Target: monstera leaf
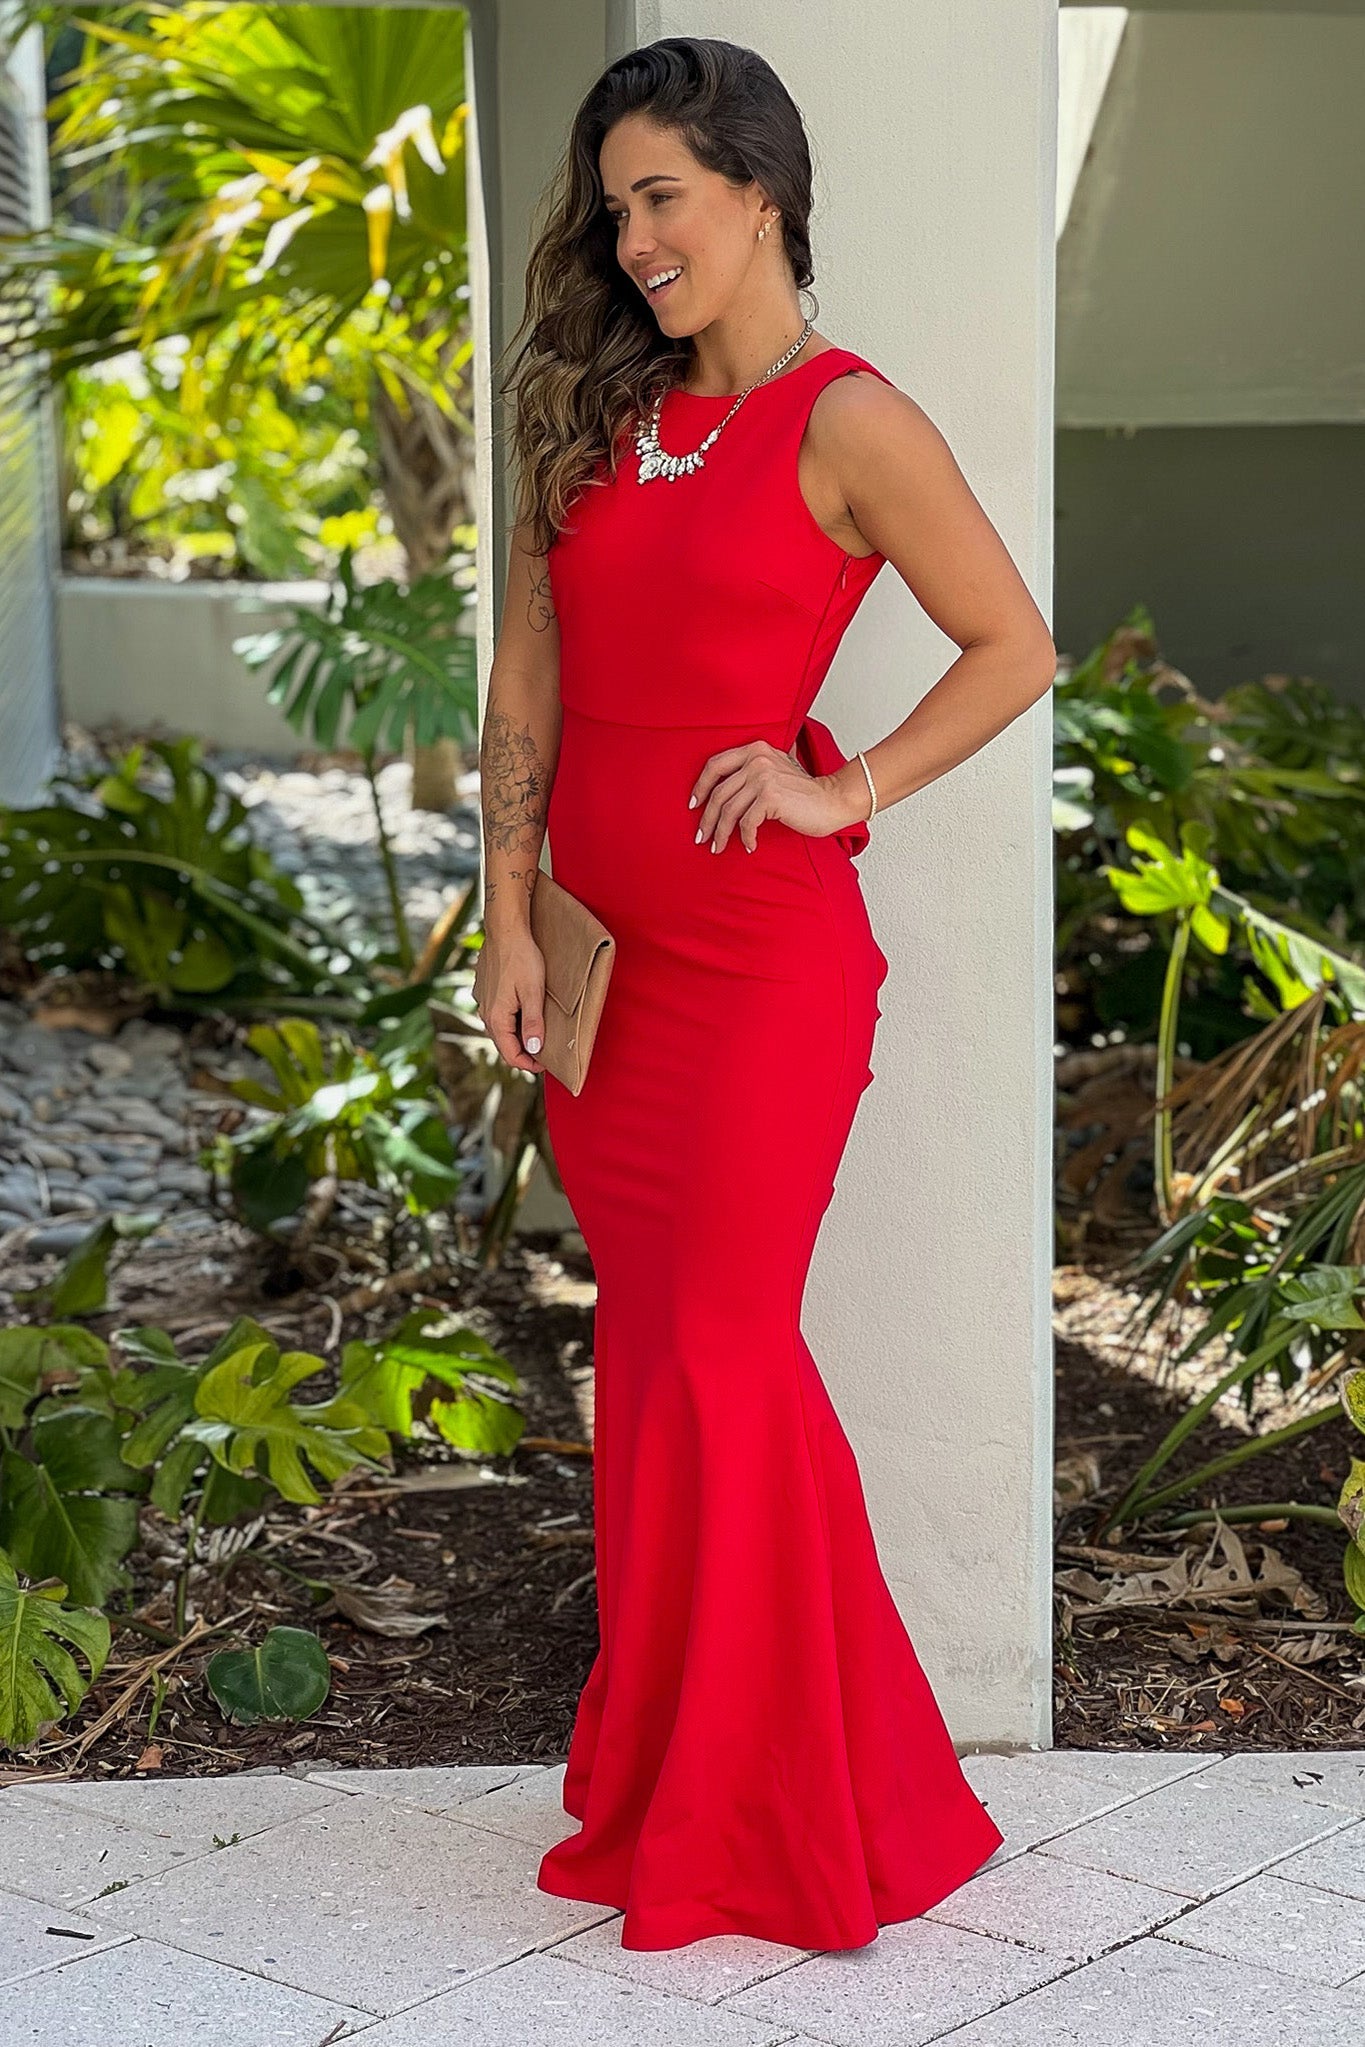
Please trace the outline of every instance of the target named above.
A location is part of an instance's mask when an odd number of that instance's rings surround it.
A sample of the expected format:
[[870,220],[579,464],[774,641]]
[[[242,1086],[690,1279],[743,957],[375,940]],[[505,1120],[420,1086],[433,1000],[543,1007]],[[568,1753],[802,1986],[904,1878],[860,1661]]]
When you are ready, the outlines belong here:
[[328,1657],[318,1637],[307,1630],[286,1626],[272,1627],[255,1650],[224,1650],[210,1659],[206,1671],[207,1682],[217,1702],[227,1718],[248,1724],[264,1719],[301,1719],[317,1709],[329,1695],[331,1674]]
[[188,1491],[208,1463],[204,1487],[204,1519],[212,1525],[223,1525],[260,1506],[267,1490],[263,1481],[240,1477],[215,1460],[202,1440],[184,1430],[197,1417],[196,1397],[206,1375],[248,1342],[270,1343],[268,1332],[250,1317],[238,1317],[205,1359],[196,1365],[181,1360],[169,1335],[151,1326],[119,1331],[119,1347],[135,1365],[114,1376],[114,1395],[139,1417],[123,1442],[123,1459],[134,1468],[152,1469],[150,1500],[169,1518],[179,1517]]
[[15,1564],[32,1578],[60,1577],[79,1605],[103,1605],[113,1590],[130,1582],[122,1563],[136,1541],[138,1522],[137,1494],[146,1492],[147,1480],[122,1460],[122,1434],[116,1421],[92,1410],[78,1408],[37,1418],[31,1427],[32,1459],[9,1449],[0,1458],[0,1540]]
[[344,1347],[341,1371],[341,1392],[360,1402],[373,1419],[388,1430],[406,1437],[412,1434],[414,1396],[430,1377],[455,1392],[455,1400],[433,1400],[429,1417],[446,1439],[459,1447],[487,1455],[506,1454],[524,1433],[525,1416],[505,1399],[475,1384],[477,1375],[496,1380],[515,1390],[521,1384],[513,1367],[474,1330],[464,1327],[444,1335],[430,1334],[429,1325],[443,1316],[440,1309],[423,1308],[412,1311],[386,1336],[375,1343],[352,1342]]
[[[12,1560],[0,1550],[0,1747],[17,1750],[30,1746],[43,1726],[73,1712],[103,1669],[110,1648],[110,1624],[102,1614],[62,1605],[68,1588],[62,1583],[21,1588]],[[80,1651],[90,1666],[90,1679],[84,1678],[67,1644]]]
[[207,1444],[216,1460],[235,1475],[255,1469],[285,1498],[303,1504],[315,1504],[322,1498],[305,1470],[305,1459],[328,1482],[360,1462],[382,1471],[378,1460],[389,1450],[388,1438],[358,1402],[341,1397],[313,1406],[294,1405],[288,1398],[294,1386],[326,1369],[324,1360],[304,1352],[281,1353],[269,1339],[245,1344],[206,1373],[195,1396],[196,1418],[185,1425],[185,1434]]

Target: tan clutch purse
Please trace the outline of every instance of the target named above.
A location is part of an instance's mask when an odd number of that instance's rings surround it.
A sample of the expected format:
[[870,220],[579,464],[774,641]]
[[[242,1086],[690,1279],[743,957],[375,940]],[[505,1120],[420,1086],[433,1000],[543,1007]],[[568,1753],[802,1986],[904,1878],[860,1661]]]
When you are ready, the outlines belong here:
[[532,937],[543,955],[546,975],[545,1038],[539,1057],[548,1071],[576,1096],[582,1090],[615,956],[617,942],[592,911],[544,869],[537,876],[531,899],[530,920]]

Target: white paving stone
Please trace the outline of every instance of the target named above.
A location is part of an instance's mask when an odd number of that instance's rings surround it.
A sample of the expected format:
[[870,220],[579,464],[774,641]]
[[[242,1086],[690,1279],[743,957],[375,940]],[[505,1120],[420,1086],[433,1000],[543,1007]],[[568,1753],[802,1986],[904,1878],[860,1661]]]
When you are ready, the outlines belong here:
[[1365,1902],[1365,1822],[1346,1829],[1276,1864],[1276,1874],[1287,1880],[1317,1887]]
[[327,1787],[280,1773],[236,1774],[210,1777],[56,1783],[24,1789],[25,1798],[137,1827],[169,1840],[183,1848],[206,1851],[235,1834],[243,1837],[333,1802],[338,1793]]
[[1295,1795],[1245,1786],[1221,1766],[1168,1784],[1041,1845],[1039,1852],[1199,1899],[1252,1875],[1287,1854],[1350,1822],[1344,1809],[1309,1803]]
[[1365,1748],[1353,1750],[1292,1752],[1288,1751],[1251,1752],[1231,1757],[1221,1767],[1234,1773],[1237,1781],[1256,1788],[1281,1790],[1311,1802],[1338,1805],[1365,1815]]
[[111,1885],[133,1884],[199,1852],[164,1835],[39,1801],[28,1792],[0,1791],[0,1881],[6,1890],[70,1907],[91,1900]]
[[638,1950],[621,1947],[621,1913],[614,1916],[558,1945],[553,1952],[560,1957],[628,1979],[666,1993],[706,2004],[718,2002],[762,1981],[817,1951],[736,1935],[714,1935],[676,1949]]
[[199,1960],[154,1941],[132,1939],[59,1969],[46,1971],[0,1990],[0,2039],[6,2047],[321,2047],[322,2042],[347,2037],[351,2027],[366,2021],[347,2008],[215,1963]]
[[538,1847],[542,1852],[579,1828],[579,1820],[566,1813],[563,1804],[564,1763],[522,1776],[509,1784],[461,1805],[457,1814],[463,1821],[505,1834]]
[[[1054,1751],[965,1757],[966,1774],[1006,1834],[1005,1847],[947,1899],[857,1951],[823,1954],[727,1935],[660,1952],[620,1948],[621,1913],[537,1890],[539,1855],[575,1826],[562,1805],[564,1764],[269,1773],[202,1779],[29,1783],[0,1793],[0,2047],[312,2047],[356,2036],[382,2047],[700,2047],[921,2047],[944,2038],[965,2047],[1365,2047],[1365,1752]],[[47,1927],[97,1934],[76,1947]]]
[[1179,1947],[1162,1937],[1151,1937],[1114,1951],[980,2018],[952,2035],[950,2047],[1360,2047],[1365,2004],[1359,1996],[1305,1985],[1287,1977]]
[[549,1766],[508,1764],[493,1766],[421,1766],[408,1768],[334,1769],[311,1769],[306,1772],[307,1781],[350,1794],[385,1797],[417,1805],[426,1811],[447,1812],[519,1778],[540,1773]]
[[1025,1945],[1064,1960],[1087,1961],[1123,1940],[1134,1939],[1186,1910],[1186,1901],[1172,1893],[1103,1871],[1082,1867],[1030,1850],[997,1865],[987,1865],[924,1917]]
[[1365,1914],[1358,1900],[1286,1880],[1272,1872],[1262,1874],[1189,1911],[1163,1929],[1164,1936],[1180,1944],[1336,1988],[1365,1973]]
[[1040,1765],[1031,1755],[1007,1756],[991,1754],[964,1758],[964,1774],[1006,1838],[994,1852],[992,1865],[1119,1806],[1142,1793],[1143,1785],[1126,1786],[1081,1774],[1079,1767],[1071,1772]]
[[1069,1778],[1078,1777],[1113,1786],[1117,1791],[1135,1795],[1219,1763],[1225,1751],[1095,1750],[1055,1747],[1047,1749],[1021,1751],[1002,1757],[980,1755],[963,1758],[964,1771],[975,1784],[974,1769],[1000,1761],[1049,1770]]
[[0,1987],[50,1968],[59,1967],[129,1937],[83,1915],[25,1897],[0,1893]]
[[722,2008],[785,2024],[800,2034],[841,2047],[920,2047],[1056,1975],[1066,1964],[1059,1958],[922,1918],[881,1928],[875,1940],[859,1950],[817,1954],[731,2000]]
[[365,2032],[365,2047],[774,2047],[793,2038],[790,2026],[744,2017],[663,1994],[649,1986],[586,1969],[550,1954],[533,1954]]
[[186,1949],[385,2016],[449,1988],[471,1972],[508,1962],[598,1921],[609,1908],[558,1898],[535,1887],[539,1853],[526,1844],[391,1800],[338,1797],[331,1804],[89,1907],[96,1914]]

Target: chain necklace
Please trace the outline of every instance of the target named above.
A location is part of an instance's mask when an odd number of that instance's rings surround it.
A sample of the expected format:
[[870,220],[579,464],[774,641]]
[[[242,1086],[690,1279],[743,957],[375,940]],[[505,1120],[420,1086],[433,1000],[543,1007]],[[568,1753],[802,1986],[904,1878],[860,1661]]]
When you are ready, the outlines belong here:
[[661,477],[671,481],[700,469],[710,448],[748,395],[760,385],[777,375],[804,345],[813,331],[813,322],[808,319],[798,339],[772,366],[736,397],[728,412],[693,451],[684,455],[672,454],[662,449],[657,435],[665,391],[659,394],[637,433],[635,445],[640,458],[637,481],[642,484]]

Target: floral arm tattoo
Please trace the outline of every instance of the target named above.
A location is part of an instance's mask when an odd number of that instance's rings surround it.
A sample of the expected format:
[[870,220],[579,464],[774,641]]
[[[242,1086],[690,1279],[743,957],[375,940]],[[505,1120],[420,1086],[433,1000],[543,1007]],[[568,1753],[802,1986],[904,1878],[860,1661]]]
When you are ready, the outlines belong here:
[[505,882],[511,891],[523,890],[528,901],[534,889],[546,819],[550,780],[538,742],[528,724],[518,724],[504,711],[491,707],[485,720],[481,768],[486,854],[485,915],[492,911],[499,887]]
[[[484,722],[480,759],[485,851],[485,923],[491,921],[500,888],[506,887],[508,896],[529,901],[535,885],[546,824],[552,775],[536,733],[524,719],[515,718],[497,705],[490,705]],[[527,619],[533,630],[543,632],[556,622],[548,568],[543,555],[533,558]]]

